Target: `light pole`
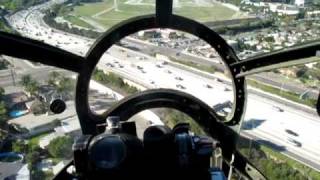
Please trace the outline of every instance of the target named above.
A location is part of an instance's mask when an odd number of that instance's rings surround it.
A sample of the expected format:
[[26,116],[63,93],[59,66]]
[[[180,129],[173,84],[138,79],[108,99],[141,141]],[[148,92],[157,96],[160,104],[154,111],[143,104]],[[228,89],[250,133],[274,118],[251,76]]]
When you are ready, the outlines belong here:
[[14,86],[16,86],[14,74],[14,71],[12,67],[10,67],[10,71],[13,83]]

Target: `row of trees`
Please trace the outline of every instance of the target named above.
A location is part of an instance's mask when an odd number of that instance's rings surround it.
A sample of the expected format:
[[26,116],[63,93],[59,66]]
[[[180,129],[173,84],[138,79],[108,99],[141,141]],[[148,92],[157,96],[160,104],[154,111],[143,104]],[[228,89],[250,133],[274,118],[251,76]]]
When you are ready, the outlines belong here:
[[47,83],[55,87],[58,93],[69,92],[73,90],[75,86],[75,82],[70,78],[66,77],[60,73],[56,71],[54,71],[49,74],[49,75]]
[[[51,10],[47,11],[43,19],[48,25],[56,29],[57,29],[74,34],[90,38],[94,38],[95,39],[101,35],[102,34],[93,30],[82,29],[75,27],[70,27],[69,24],[65,23],[59,23],[55,21],[55,19],[58,15],[62,15],[67,13],[64,11],[68,11],[65,6],[66,5],[60,4],[62,5],[55,5]],[[73,7],[69,7],[67,8],[71,8]]]
[[[69,92],[73,90],[75,86],[75,82],[70,78],[66,77],[60,73],[58,72],[54,71],[50,73],[48,79],[47,84],[50,85],[54,86],[58,93],[60,93]],[[24,90],[28,92],[32,96],[37,96],[38,91],[40,86],[40,84],[28,74],[29,75],[26,75],[22,76],[20,83],[24,88]]]
[[216,28],[212,28],[217,32],[223,34],[230,35],[234,35],[238,33],[244,32],[251,31],[264,28],[271,27],[274,25],[273,22],[274,21],[270,19],[266,19],[264,20],[257,20],[256,22],[252,22],[248,21],[237,24],[231,25],[221,26]]
[[76,4],[85,3],[89,3],[102,2],[102,0],[69,0],[69,2]]
[[133,94],[138,92],[138,89],[125,83],[122,78],[115,74],[111,72],[107,74],[106,74],[101,70],[95,69],[92,76],[94,80],[95,80],[103,84],[108,86],[113,89],[114,89],[118,92],[122,93],[123,94]]
[[[263,146],[256,142],[241,136],[238,141],[238,147],[243,155],[248,158],[251,163],[256,167],[269,179],[278,179],[295,180],[300,179],[298,180],[307,179],[313,179],[309,173],[303,172],[303,169],[299,169],[295,167],[293,167],[284,159],[274,156],[267,151],[263,148],[261,147]],[[275,152],[273,153],[277,153],[281,154],[279,152]]]

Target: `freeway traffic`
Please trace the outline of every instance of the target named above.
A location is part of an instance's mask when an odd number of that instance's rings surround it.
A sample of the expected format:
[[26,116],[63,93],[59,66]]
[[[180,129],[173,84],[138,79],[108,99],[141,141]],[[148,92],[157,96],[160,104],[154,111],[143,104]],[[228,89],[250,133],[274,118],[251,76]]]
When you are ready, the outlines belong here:
[[[299,160],[299,156],[308,159],[314,164],[309,163],[314,168],[320,170],[320,147],[314,145],[320,143],[320,136],[316,134],[320,128],[320,123],[318,117],[295,108],[282,106],[283,105],[266,98],[253,94],[249,94],[246,115],[243,124],[246,125],[250,121],[249,127],[243,129],[247,134],[256,136],[260,139],[265,140],[284,147],[286,151],[290,152],[290,156]],[[233,100],[232,88],[228,84],[197,75],[189,71],[180,69],[169,65],[165,65],[161,68],[156,66],[154,62],[156,61],[153,57],[141,54],[141,53],[128,50],[120,51],[121,48],[115,46],[109,50],[109,54],[104,55],[98,64],[98,68],[109,71],[111,70],[123,75],[126,79],[138,82],[143,85],[153,88],[164,87],[178,89],[194,95],[206,102],[211,106]],[[82,55],[86,53],[94,41],[86,38],[70,34],[51,28],[42,21],[43,14],[41,10],[49,8],[52,4],[52,0],[47,3],[33,7],[32,11],[28,10],[20,11],[6,18],[11,26],[24,36],[40,40],[57,47]],[[301,147],[296,146],[287,142],[289,136],[284,129],[292,129],[300,135],[294,139],[302,143]],[[117,66],[111,67],[106,64],[115,64],[115,59],[123,65],[123,67]],[[148,58],[140,61],[135,58],[143,55]],[[143,71],[137,68],[137,64],[143,67]],[[300,158],[301,162],[307,163]],[[177,77],[181,78],[175,79]]]

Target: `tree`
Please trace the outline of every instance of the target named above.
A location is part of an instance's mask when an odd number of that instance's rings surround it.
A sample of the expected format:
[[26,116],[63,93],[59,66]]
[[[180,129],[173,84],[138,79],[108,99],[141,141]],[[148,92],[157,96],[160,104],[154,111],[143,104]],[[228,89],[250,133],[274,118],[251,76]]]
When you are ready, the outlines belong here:
[[31,81],[29,85],[26,87],[26,91],[30,93],[30,95],[35,95],[39,89],[39,83],[38,85],[37,81]]
[[5,91],[1,86],[0,88],[0,124],[3,125],[7,119],[8,118],[7,115],[7,110],[5,104],[4,100],[3,102],[2,99],[3,95],[4,97]]
[[57,92],[61,93],[63,92],[67,92],[71,91],[74,87],[74,82],[69,78],[64,76],[58,72],[54,71],[49,74],[48,83],[49,84],[55,86],[57,90]]
[[[0,59],[0,70],[7,69],[8,68],[8,64],[9,64],[6,60],[2,59]],[[0,18],[0,20],[1,20],[1,19]]]
[[31,174],[32,180],[42,180],[46,179],[46,176],[45,172],[42,171],[36,168],[31,170]]
[[62,77],[59,82],[59,83],[57,87],[57,91],[61,93],[62,92],[67,92],[71,91],[74,87],[73,81],[69,78],[65,77]]
[[62,158],[67,159],[72,157],[72,148],[71,148],[73,143],[73,139],[69,136],[64,136],[62,137],[58,137],[52,140],[48,146],[48,151],[50,155],[56,158]]
[[5,92],[4,88],[0,87],[0,100],[1,100],[5,93]]
[[36,165],[39,160],[40,162],[40,152],[35,150],[30,152],[26,155],[26,161],[28,164],[28,168],[30,169],[34,169],[34,168]]
[[49,74],[48,83],[49,85],[53,85],[56,86],[58,81],[59,81],[59,80],[61,76],[61,74],[59,72],[55,71],[54,71]]
[[308,69],[304,64],[302,67],[300,66],[297,67],[299,68],[296,72],[296,76],[299,78],[303,76],[308,70]]
[[25,91],[29,92],[31,96],[34,95],[35,95],[39,88],[39,85],[37,81],[33,79],[32,78],[29,74],[27,75],[22,76],[20,84],[24,87]]
[[48,110],[49,109],[47,104],[45,102],[39,101],[41,100],[36,99],[31,105],[30,109],[33,114],[38,115],[46,113]]
[[22,153],[27,153],[28,149],[28,145],[27,144],[26,145],[24,141],[19,139],[19,140],[14,141],[12,144],[12,151]]
[[26,75],[22,76],[21,81],[22,82],[20,82],[22,86],[27,87],[32,80],[31,75],[27,74],[29,75]]
[[0,124],[2,124],[3,125],[8,118],[7,115],[7,110],[4,102],[2,101],[0,101]]

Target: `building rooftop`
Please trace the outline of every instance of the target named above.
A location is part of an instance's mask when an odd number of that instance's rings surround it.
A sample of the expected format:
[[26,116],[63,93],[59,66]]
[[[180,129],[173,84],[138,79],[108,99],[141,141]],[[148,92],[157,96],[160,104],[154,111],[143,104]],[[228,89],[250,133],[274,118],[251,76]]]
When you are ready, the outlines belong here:
[[10,108],[16,104],[18,103],[25,102],[29,99],[28,98],[27,95],[23,92],[19,91],[21,92],[15,92],[8,94],[6,94],[3,98],[6,103],[7,107]]

